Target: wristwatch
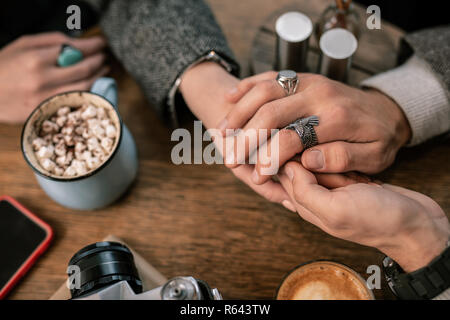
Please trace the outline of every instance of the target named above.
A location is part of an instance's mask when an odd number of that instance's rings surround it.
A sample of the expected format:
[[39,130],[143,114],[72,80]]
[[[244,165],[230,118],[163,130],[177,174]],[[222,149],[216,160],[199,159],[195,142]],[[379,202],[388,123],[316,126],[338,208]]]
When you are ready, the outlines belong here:
[[387,282],[394,295],[401,299],[409,300],[428,299],[434,298],[450,288],[450,239],[443,253],[434,259],[426,266],[420,269],[410,273],[405,273],[403,270],[394,260],[387,256],[383,259],[383,268]]
[[[195,66],[203,62],[209,61],[214,62],[218,64],[224,68],[227,72],[232,73],[236,71],[233,65],[227,61],[215,51],[211,50],[188,66],[183,72],[183,73]],[[181,83],[182,77],[182,73],[175,81],[168,94],[167,100],[167,104],[169,109],[171,125],[174,127],[178,127],[178,122],[175,103],[178,90]]]

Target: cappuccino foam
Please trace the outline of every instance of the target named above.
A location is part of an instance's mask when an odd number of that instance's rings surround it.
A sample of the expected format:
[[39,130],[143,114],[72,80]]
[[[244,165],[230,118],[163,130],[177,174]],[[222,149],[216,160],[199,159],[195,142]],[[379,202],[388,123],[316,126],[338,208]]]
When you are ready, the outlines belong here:
[[368,300],[373,299],[373,295],[366,285],[363,279],[355,272],[349,268],[343,265],[329,261],[319,261],[301,266],[293,271],[287,276],[278,290],[277,299],[280,300]]

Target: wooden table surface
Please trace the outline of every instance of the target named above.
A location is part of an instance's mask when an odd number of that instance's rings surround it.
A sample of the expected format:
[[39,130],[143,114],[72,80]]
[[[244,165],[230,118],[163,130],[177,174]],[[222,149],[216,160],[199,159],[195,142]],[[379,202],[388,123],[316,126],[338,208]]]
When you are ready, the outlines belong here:
[[[193,275],[220,289],[225,298],[244,299],[250,298],[257,299],[272,298],[284,274],[298,264],[315,259],[330,259],[347,264],[367,278],[366,269],[369,265],[380,265],[383,255],[376,250],[333,238],[282,207],[264,200],[235,178],[229,170],[219,165],[175,165],[171,163],[170,154],[173,145],[170,141],[170,131],[159,121],[134,81],[122,71],[116,70],[113,75],[118,81],[120,93],[120,111],[137,142],[139,150],[139,176],[130,191],[115,204],[105,209],[85,212],[69,210],[55,203],[41,190],[21,154],[19,144],[21,129],[19,125],[0,125],[0,193],[13,196],[52,226],[56,234],[53,244],[8,297],[14,299],[47,299],[65,280],[65,270],[70,257],[83,246],[98,241],[110,233],[124,240],[167,277],[182,275]],[[379,176],[385,181],[419,191],[433,197],[448,214],[450,210],[449,190],[450,186],[450,144],[445,141],[435,141],[419,147],[402,150],[395,164]],[[235,0],[231,1],[208,0],[247,75],[252,41],[259,27],[272,12],[293,3],[289,1]],[[383,281],[383,290],[375,290],[376,298],[393,298]],[[329,1],[313,1],[318,10],[323,10]],[[300,6],[312,6],[312,1],[295,1]]]

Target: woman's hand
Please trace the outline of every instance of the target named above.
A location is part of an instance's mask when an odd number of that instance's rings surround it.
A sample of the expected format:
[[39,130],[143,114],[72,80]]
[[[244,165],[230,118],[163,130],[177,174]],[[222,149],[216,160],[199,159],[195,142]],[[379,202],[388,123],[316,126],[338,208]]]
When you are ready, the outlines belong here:
[[[0,122],[20,123],[25,121],[32,110],[43,100],[57,93],[74,90],[88,90],[94,81],[108,72],[108,67],[105,66],[105,56],[102,52],[106,45],[105,39],[98,37],[83,39],[72,39],[61,33],[54,32],[21,37],[0,50]],[[84,60],[70,67],[58,67],[56,63],[61,49],[62,44],[68,44],[82,51]]]
[[399,187],[387,184],[365,183],[349,184],[344,187],[335,188],[328,183],[328,188],[318,184],[320,179],[297,162],[292,161],[287,163],[279,175],[281,183],[290,196],[292,203],[301,217],[317,226],[331,235],[342,239],[377,248],[395,260],[408,273],[426,265],[444,250],[450,235],[450,227],[448,219],[438,204],[425,195]]
[[[261,170],[266,167],[273,167],[273,161],[278,161],[277,169],[304,149],[296,132],[292,130],[280,130],[276,135],[278,140],[270,138],[270,129],[281,129],[300,118],[315,115],[319,117],[320,124],[314,127],[320,144],[303,152],[301,161],[305,168],[315,172],[340,172],[357,171],[370,174],[378,172],[389,166],[394,160],[398,149],[410,139],[411,131],[407,120],[398,105],[382,93],[372,90],[359,90],[319,75],[307,74],[298,74],[299,84],[296,94],[286,97],[285,93],[276,80],[277,72],[268,72],[243,80],[227,94],[227,99],[237,105],[227,115],[219,126],[225,136],[227,129],[244,128],[234,139],[242,137],[251,129],[267,129],[267,150],[271,149],[271,141],[279,141],[278,156],[270,158],[272,162],[263,164],[258,158],[253,175],[253,183],[260,184],[265,182],[271,177]],[[248,142],[245,152],[235,152],[227,158],[228,167],[235,167],[244,162],[256,147],[266,143],[265,139],[261,139],[252,149]]]
[[[207,129],[216,128],[219,121],[225,117],[227,113],[235,107],[234,103],[230,102],[225,99],[226,92],[238,85],[239,80],[230,74],[219,65],[213,62],[203,62],[186,71],[183,75],[180,86],[180,90],[186,103],[197,118],[202,120],[203,124]],[[236,177],[248,185],[256,192],[271,202],[280,203],[290,210],[295,212],[295,208],[288,202],[289,196],[278,182],[269,180],[262,184],[256,185],[251,182],[251,175],[254,170],[254,166],[249,164],[230,169]],[[222,149],[216,145],[220,152],[223,153]]]

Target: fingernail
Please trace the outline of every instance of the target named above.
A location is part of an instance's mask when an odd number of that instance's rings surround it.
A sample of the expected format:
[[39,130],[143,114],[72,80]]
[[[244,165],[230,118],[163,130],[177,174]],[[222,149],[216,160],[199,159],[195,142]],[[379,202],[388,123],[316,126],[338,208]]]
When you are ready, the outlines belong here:
[[369,182],[366,184],[375,186],[378,187],[382,188],[380,187],[382,187],[381,184],[380,184],[373,182]]
[[324,163],[324,161],[322,153],[320,150],[312,150],[306,153],[305,163],[306,161],[306,166],[310,169],[320,169],[323,167]]
[[292,182],[294,176],[293,171],[291,168],[287,167],[285,167],[285,170],[284,170],[286,174]]
[[218,130],[219,130],[223,133],[225,133],[225,130],[227,126],[228,122],[228,121],[226,118],[224,119],[219,123]]
[[256,169],[255,169],[252,174],[252,180],[254,183],[258,183],[259,181],[259,175]]
[[296,212],[295,208],[291,202],[287,200],[283,200],[282,203],[283,206],[287,209],[293,212]]

